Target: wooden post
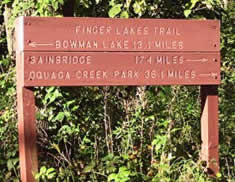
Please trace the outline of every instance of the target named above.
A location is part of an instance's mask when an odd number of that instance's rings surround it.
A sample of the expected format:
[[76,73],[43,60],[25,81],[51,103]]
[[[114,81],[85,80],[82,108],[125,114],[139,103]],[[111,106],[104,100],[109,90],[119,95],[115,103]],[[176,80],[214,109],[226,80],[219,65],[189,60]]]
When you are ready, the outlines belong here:
[[36,142],[35,109],[35,104],[34,95],[33,91],[27,88],[22,87],[18,89],[17,93],[18,97],[18,122],[19,142],[20,164],[21,168],[20,170],[22,182],[32,182],[36,181],[33,175],[37,172],[38,166],[37,151]]
[[219,142],[218,127],[218,97],[217,86],[213,85],[208,85],[204,86],[201,86],[201,102],[202,106],[201,121],[201,138],[202,142],[201,151],[201,159],[207,162],[207,170],[208,174],[210,174],[214,176],[219,172],[219,161],[218,146]]
[[32,90],[23,86],[23,77],[24,73],[23,68],[23,63],[24,61],[22,52],[18,52],[16,53],[17,57],[17,65],[16,63],[17,71],[17,101],[18,121],[18,125],[19,145],[20,165],[21,181],[24,182],[35,182],[34,174],[37,173],[38,169],[38,160],[36,142],[36,134],[35,111],[35,101],[34,94]]

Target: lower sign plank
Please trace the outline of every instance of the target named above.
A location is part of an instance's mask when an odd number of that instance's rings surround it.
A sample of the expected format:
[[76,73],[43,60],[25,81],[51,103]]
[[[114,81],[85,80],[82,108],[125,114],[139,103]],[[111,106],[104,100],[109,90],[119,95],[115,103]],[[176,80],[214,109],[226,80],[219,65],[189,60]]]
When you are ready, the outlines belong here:
[[122,85],[216,85],[220,83],[220,57],[219,53],[182,53],[142,52],[128,52],[124,53],[120,52],[75,52],[71,53],[65,52],[25,52],[23,56],[24,58],[24,79],[23,77],[24,86],[69,86]]

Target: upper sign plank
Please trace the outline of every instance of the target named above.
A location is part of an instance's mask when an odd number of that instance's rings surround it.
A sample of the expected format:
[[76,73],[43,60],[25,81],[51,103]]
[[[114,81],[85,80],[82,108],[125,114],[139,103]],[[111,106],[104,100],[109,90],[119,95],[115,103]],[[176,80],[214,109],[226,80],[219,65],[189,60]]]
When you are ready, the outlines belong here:
[[191,20],[145,19],[119,19],[97,18],[77,18],[33,17],[19,17],[16,22],[17,36],[17,50],[22,51],[121,51],[140,51],[144,52],[151,51],[167,51],[178,52],[189,51],[212,52],[219,51],[220,26],[219,21],[213,20]]

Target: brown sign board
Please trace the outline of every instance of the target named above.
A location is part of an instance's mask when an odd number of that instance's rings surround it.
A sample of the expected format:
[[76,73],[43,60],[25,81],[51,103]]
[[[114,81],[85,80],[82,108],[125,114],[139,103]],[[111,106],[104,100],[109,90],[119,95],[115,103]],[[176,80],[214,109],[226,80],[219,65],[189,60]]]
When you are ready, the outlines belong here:
[[24,62],[21,67],[24,72],[21,79],[25,86],[48,86],[52,85],[63,86],[94,85],[198,85],[214,85],[220,83],[219,29],[220,29],[219,21],[211,20],[174,20],[152,19],[119,19],[97,18],[61,18],[49,17],[45,18],[37,17],[19,17],[16,22],[17,38],[17,50],[21,55]]
[[98,52],[25,52],[23,55],[24,65],[21,69],[24,69],[24,86],[77,86],[81,85],[85,86],[100,85],[172,85],[191,85],[220,84],[220,57],[218,53],[201,54],[193,53],[182,53],[144,52],[128,52],[124,53],[120,52],[108,52],[104,53]]
[[219,51],[220,33],[220,26],[219,21],[213,20],[183,20],[161,19],[119,19],[97,18],[64,18],[46,17],[42,18],[36,17],[20,17],[17,21],[17,27],[19,31],[21,39],[18,43],[18,50],[25,51],[118,51],[125,52],[132,51],[136,52],[155,51],[173,52],[178,51],[194,51],[207,52]]

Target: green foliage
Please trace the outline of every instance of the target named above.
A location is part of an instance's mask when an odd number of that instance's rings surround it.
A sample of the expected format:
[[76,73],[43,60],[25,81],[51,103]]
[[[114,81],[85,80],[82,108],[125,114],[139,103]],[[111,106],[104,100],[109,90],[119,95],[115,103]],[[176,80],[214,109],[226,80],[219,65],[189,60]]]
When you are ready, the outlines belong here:
[[[234,128],[235,112],[234,108],[235,98],[235,72],[234,68],[235,52],[234,46],[235,42],[234,32],[235,12],[235,3],[231,1],[207,0],[174,1],[162,0],[112,0],[108,1],[102,0],[75,0],[71,9],[73,16],[87,16],[121,18],[172,18],[221,19],[221,57],[222,83],[219,88],[220,102],[220,162],[221,170],[216,179],[211,179],[204,172],[205,168],[203,162],[199,160],[200,140],[200,115],[199,88],[195,86],[163,86],[129,87],[39,87],[35,89],[36,101],[39,160],[40,170],[35,176],[40,181],[74,182],[81,181],[112,181],[116,182],[127,181],[165,181],[188,182],[232,181],[234,177]],[[0,181],[19,181],[18,135],[17,131],[15,75],[15,62],[7,54],[6,45],[7,41],[2,16],[6,6],[11,9],[11,17],[7,23],[12,30],[15,18],[21,15],[28,16],[64,16],[66,7],[70,5],[71,1],[59,0],[41,0],[37,1],[31,0],[26,1],[20,0],[5,0],[0,2],[1,10],[0,45],[1,49],[0,64]]]
[[44,166],[43,165],[40,169],[39,174],[38,172],[35,176],[35,179],[43,181],[49,181],[50,179],[54,179],[54,178],[56,174],[55,170],[54,168],[50,168],[48,169]]
[[221,70],[221,74],[223,78],[222,83],[219,89],[220,101],[220,133],[220,158],[222,159],[220,163],[221,167],[221,171],[222,179],[226,176],[228,181],[232,181],[234,177],[235,170],[234,166],[232,162],[234,158],[235,150],[234,143],[231,141],[234,141],[235,115],[235,109],[234,105],[235,101],[235,70],[234,64],[235,64],[235,31],[234,26],[235,28],[235,12],[234,8],[235,6],[235,2],[233,1],[227,5],[227,9],[223,13],[222,19],[221,40],[221,55],[223,60]]
[[56,16],[60,15],[61,10],[63,3],[64,5],[64,0],[39,0],[37,1],[36,2],[36,8],[35,15],[46,16]]
[[122,4],[114,4],[110,10],[109,11],[109,17],[113,18],[121,12],[121,10]]
[[117,173],[113,173],[108,176],[108,181],[122,182],[126,182],[130,180],[130,176],[131,172],[124,166],[122,166],[121,168],[120,166],[118,173],[116,174]]
[[201,10],[202,9],[206,9],[210,10],[215,11],[216,8],[218,7],[222,7],[223,5],[221,1],[219,0],[203,0],[205,1],[197,0],[190,0],[190,2],[186,3],[184,13],[185,17],[190,17],[188,16],[192,13],[196,13],[196,12]]

